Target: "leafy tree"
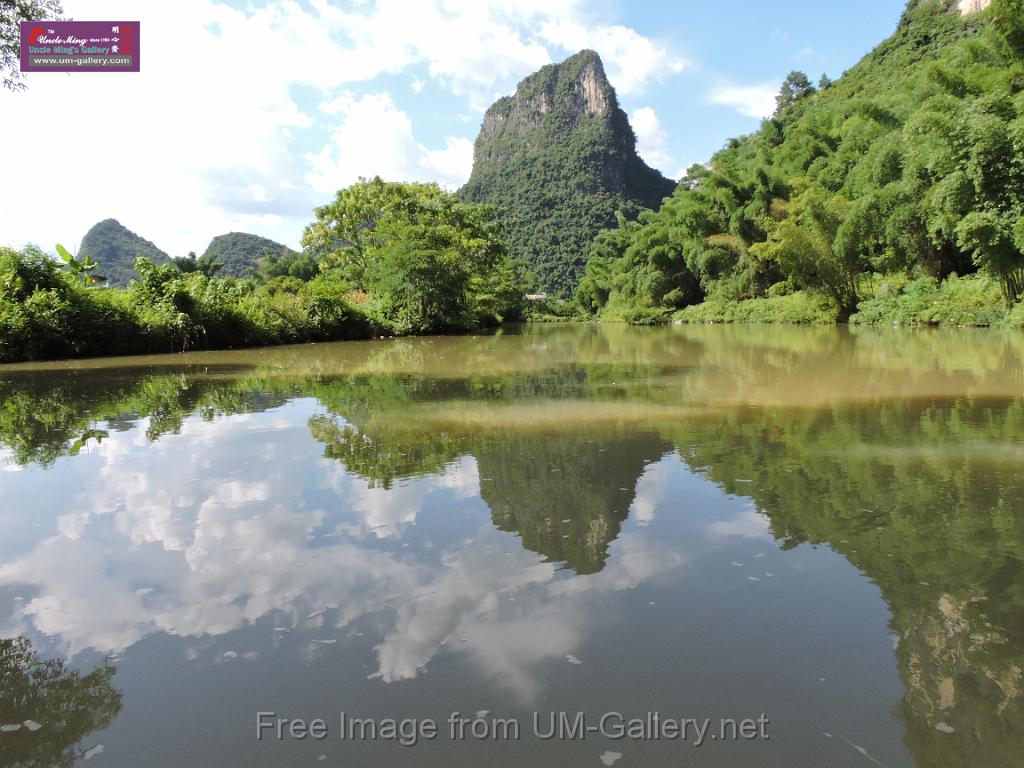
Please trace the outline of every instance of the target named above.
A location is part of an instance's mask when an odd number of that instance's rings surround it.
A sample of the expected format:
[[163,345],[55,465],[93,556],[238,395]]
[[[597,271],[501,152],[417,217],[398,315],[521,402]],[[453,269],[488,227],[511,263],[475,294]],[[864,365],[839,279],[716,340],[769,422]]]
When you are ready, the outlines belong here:
[[283,253],[268,253],[262,263],[259,274],[262,278],[267,279],[282,277],[288,277],[303,281],[308,281],[314,278],[319,272],[319,262],[308,253],[281,252]]
[[23,75],[20,70],[20,22],[35,20],[61,20],[64,11],[59,0],[1,0],[0,5],[0,72],[4,89],[15,91],[24,89]]
[[776,105],[775,116],[781,116],[787,113],[798,101],[815,92],[815,88],[806,74],[800,71],[792,71],[785,79],[776,98]]
[[173,263],[182,274],[200,273],[208,277],[212,277],[220,272],[225,265],[213,259],[209,259],[205,257],[197,258],[195,252],[189,252],[188,256],[184,257],[175,257],[172,259]]
[[320,260],[325,269],[338,269],[344,277],[357,285],[364,284],[369,261],[368,250],[384,242],[377,232],[380,219],[390,212],[408,202],[413,194],[413,187],[400,184],[390,184],[377,177],[369,180],[361,179],[357,183],[338,192],[334,202],[316,209],[316,221],[305,229],[302,239],[303,246],[310,255]]
[[976,264],[992,274],[999,280],[1006,301],[1009,306],[1020,298],[1024,289],[1024,229],[1019,218],[1016,222],[991,211],[975,211],[966,215],[955,229],[959,245],[972,254]]
[[387,183],[378,178],[362,181],[338,193],[335,202],[316,211],[317,221],[305,230],[304,244],[319,254],[321,269],[325,274],[335,274],[354,289],[368,292],[386,319],[406,331],[421,332],[462,329],[516,315],[522,294],[517,274],[509,259],[493,207],[462,203],[436,185]]
[[990,14],[997,30],[1014,54],[1019,57],[1024,56],[1024,0],[994,0],[991,7]]

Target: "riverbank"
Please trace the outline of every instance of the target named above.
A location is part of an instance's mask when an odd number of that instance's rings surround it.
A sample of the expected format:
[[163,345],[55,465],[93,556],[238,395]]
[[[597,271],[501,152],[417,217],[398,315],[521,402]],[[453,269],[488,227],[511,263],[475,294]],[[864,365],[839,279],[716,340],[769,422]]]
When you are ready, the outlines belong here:
[[127,289],[94,287],[81,276],[67,272],[38,249],[13,250],[0,247],[0,363],[260,347],[430,333],[462,332],[491,327],[512,316],[502,297],[483,291],[445,306],[425,323],[387,294],[371,296],[333,272],[322,273],[307,282],[285,276],[263,281],[212,277],[197,272],[183,273],[174,265],[155,265],[143,259],[136,262],[141,278]]
[[[1024,329],[1024,304],[1019,303],[1008,309],[1003,300],[998,283],[990,277],[978,274],[961,277],[954,275],[942,281],[929,277],[911,279],[897,274],[878,278],[864,288],[865,295],[847,322],[852,325],[883,326],[1001,327],[1016,329]],[[788,294],[740,301],[713,299],[677,311],[669,318],[676,323],[714,323],[737,324],[753,323],[819,325],[832,325],[841,323],[838,306],[823,295],[800,291]]]

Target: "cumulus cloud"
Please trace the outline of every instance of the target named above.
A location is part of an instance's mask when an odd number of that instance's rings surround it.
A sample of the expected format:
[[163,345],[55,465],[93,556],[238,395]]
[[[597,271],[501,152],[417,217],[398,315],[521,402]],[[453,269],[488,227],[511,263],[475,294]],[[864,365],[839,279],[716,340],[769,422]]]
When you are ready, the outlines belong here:
[[437,181],[450,187],[458,186],[467,179],[472,167],[473,145],[468,139],[449,138],[445,148],[432,150],[417,141],[414,136],[412,122],[408,115],[397,107],[387,93],[372,93],[359,96],[347,93],[320,104],[320,112],[340,116],[340,122],[320,150],[306,155],[309,170],[304,178],[317,193],[326,194],[349,185],[362,177],[380,176],[389,181]]
[[638,152],[649,166],[662,170],[669,168],[673,165],[673,159],[669,149],[669,135],[662,125],[654,109],[650,107],[639,107],[630,116],[630,121],[638,140],[637,147]]
[[[6,211],[4,243],[76,246],[89,225],[112,216],[173,254],[202,250],[212,236],[233,230],[252,231],[296,247],[303,227],[326,195],[361,175],[381,175],[394,180],[432,180],[454,187],[464,182],[470,171],[476,116],[466,122],[456,118],[424,140],[417,116],[401,109],[377,77],[403,74],[413,90],[399,89],[412,99],[429,78],[458,101],[451,114],[475,114],[532,70],[585,46],[597,49],[605,59],[614,85],[627,95],[684,68],[687,62],[665,46],[625,26],[602,23],[589,0],[443,0],[419,3],[390,0],[348,5],[321,0],[271,0],[238,8],[213,0],[142,4],[119,0],[65,0],[66,15],[81,18],[137,18],[142,22],[144,57],[141,74],[29,74],[25,93],[0,93],[5,145],[19,150],[8,154],[5,174],[18,182],[0,187],[0,210]],[[202,56],[181,56],[181,40]],[[316,105],[333,103],[343,108],[325,112]]]
[[730,519],[715,521],[707,525],[707,531],[713,538],[722,539],[734,538],[743,539],[764,540],[769,541],[773,539],[768,518],[758,511],[756,507],[752,506],[735,517]]
[[717,87],[711,91],[710,98],[712,102],[733,108],[742,115],[755,118],[766,118],[773,114],[776,106],[775,100],[779,90],[779,84],[774,81],[745,86],[726,84]]
[[595,26],[563,20],[553,20],[543,24],[540,30],[541,38],[572,52],[587,48],[596,50],[601,56],[611,83],[620,94],[629,96],[641,93],[652,83],[682,72],[691,64],[688,60],[673,53],[660,43],[640,35],[630,28],[618,25],[606,26]]
[[[541,662],[577,652],[592,620],[607,611],[607,593],[628,591],[682,567],[687,559],[648,527],[626,531],[614,545],[606,568],[597,574],[576,577],[523,546],[515,535],[495,529],[483,504],[470,502],[461,525],[427,526],[432,546],[387,547],[410,531],[431,491],[473,500],[479,496],[479,472],[475,459],[464,456],[433,475],[413,478],[366,496],[366,481],[322,457],[322,448],[306,431],[303,419],[282,426],[275,412],[221,417],[209,423],[195,416],[185,420],[180,432],[148,442],[145,419],[74,458],[88,469],[75,471],[78,491],[55,530],[42,530],[14,555],[0,562],[0,586],[25,597],[10,617],[0,616],[0,634],[49,635],[57,651],[72,656],[86,648],[109,654],[121,652],[150,635],[163,634],[194,643],[191,658],[198,658],[206,641],[268,619],[310,641],[337,638],[357,620],[377,638],[375,677],[389,683],[417,677],[440,652],[458,653],[496,683],[528,700],[543,686]],[[265,456],[260,439],[271,428],[281,449],[277,457]],[[656,497],[660,472],[652,466],[640,484]],[[16,502],[0,509],[0,530],[18,515]],[[338,509],[307,507],[307,501],[329,499]],[[317,474],[317,493],[309,494],[309,479]],[[49,475],[37,475],[37,483],[55,482]]]

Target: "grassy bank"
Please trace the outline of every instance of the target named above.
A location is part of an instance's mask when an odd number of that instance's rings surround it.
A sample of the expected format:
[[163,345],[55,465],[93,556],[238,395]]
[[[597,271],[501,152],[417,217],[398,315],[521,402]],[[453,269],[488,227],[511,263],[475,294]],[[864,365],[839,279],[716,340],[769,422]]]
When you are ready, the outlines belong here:
[[[848,322],[855,325],[951,326],[1024,328],[1024,304],[1019,303],[1007,310],[998,282],[987,275],[978,274],[962,277],[952,276],[942,281],[927,277],[913,279],[900,275],[880,276],[862,288],[864,295]],[[713,299],[682,309],[671,316],[674,321],[686,323],[753,323],[834,324],[840,322],[840,313],[834,302],[819,294],[799,291],[785,295],[739,301]]]
[[834,304],[824,297],[800,291],[792,294],[739,301],[714,299],[682,309],[672,316],[675,321],[687,323],[778,323],[812,325],[836,323],[838,312]]

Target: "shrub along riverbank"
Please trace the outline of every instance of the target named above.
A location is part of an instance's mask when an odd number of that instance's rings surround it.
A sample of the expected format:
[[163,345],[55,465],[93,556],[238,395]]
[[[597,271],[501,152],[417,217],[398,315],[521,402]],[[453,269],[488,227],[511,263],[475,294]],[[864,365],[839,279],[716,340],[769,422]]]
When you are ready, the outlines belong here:
[[48,255],[31,246],[23,250],[0,249],[0,362],[257,346],[366,337],[395,330],[351,300],[345,287],[325,275],[306,283],[258,285],[245,280],[211,278],[199,273],[182,274],[172,265],[156,266],[142,258],[136,264],[143,278],[127,289],[92,288],[83,284],[78,278],[61,270]]
[[[912,278],[899,274],[878,277],[864,291],[866,297],[858,303],[848,322],[855,325],[952,326],[1024,328],[1024,304],[1016,304],[1008,310],[1003,300],[999,283],[987,275],[978,274],[961,277],[953,275],[941,281],[932,277]],[[824,295],[802,291],[741,301],[711,300],[685,308],[671,315],[672,320],[687,323],[768,323],[837,324],[841,315],[836,304]]]
[[177,263],[157,265],[142,257],[135,264],[141,278],[126,289],[96,287],[103,280],[92,272],[104,266],[75,258],[58,246],[63,265],[36,247],[0,248],[0,362],[260,346],[410,334],[456,332],[490,326],[522,316],[522,292],[518,274],[508,256],[492,207],[462,203],[435,185],[387,183],[375,178],[341,191],[332,203],[319,209],[303,237],[305,256],[314,266],[309,280],[267,272],[256,279],[220,278],[201,270],[185,270]]

